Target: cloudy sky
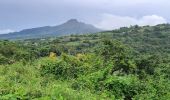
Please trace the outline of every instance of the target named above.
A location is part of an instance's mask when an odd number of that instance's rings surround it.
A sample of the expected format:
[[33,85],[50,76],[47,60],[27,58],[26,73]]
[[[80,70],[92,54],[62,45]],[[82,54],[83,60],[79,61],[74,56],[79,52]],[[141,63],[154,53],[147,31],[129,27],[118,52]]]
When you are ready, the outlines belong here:
[[136,24],[141,25],[154,25],[162,23],[169,23],[170,21],[170,12],[169,14],[170,6],[170,0],[0,0],[0,34],[14,31],[18,31],[24,29],[43,26],[49,26],[58,25],[72,18],[75,18],[83,22],[84,22],[95,25],[97,27],[104,29],[108,29],[108,30],[117,28],[125,26],[136,25]]

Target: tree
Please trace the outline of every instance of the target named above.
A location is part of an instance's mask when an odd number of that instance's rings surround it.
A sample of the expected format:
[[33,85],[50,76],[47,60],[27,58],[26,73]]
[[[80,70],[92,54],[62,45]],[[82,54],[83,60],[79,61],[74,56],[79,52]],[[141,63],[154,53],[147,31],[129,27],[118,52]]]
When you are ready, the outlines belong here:
[[112,63],[113,65],[111,73],[114,73],[116,71],[121,71],[127,74],[128,74],[133,71],[133,70],[136,66],[132,59],[131,59],[129,55],[130,55],[130,51],[127,50],[130,50],[119,42],[117,41],[104,40],[103,43],[103,44],[100,50],[100,53],[103,58],[104,63],[106,64],[105,67],[106,65],[107,67],[107,63]]

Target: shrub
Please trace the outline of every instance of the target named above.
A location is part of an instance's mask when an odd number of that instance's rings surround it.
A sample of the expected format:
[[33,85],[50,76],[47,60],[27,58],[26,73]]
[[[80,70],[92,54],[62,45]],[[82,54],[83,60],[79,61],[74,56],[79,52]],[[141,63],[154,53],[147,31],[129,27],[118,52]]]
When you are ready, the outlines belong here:
[[52,74],[56,76],[57,78],[61,78],[66,79],[76,78],[80,75],[83,74],[84,69],[80,62],[76,57],[64,54],[63,54],[60,59],[53,60],[53,59],[46,58],[39,62],[41,62],[41,69],[42,75],[48,74]]
[[0,54],[0,65],[3,64],[8,64],[9,62],[9,60],[7,58]]

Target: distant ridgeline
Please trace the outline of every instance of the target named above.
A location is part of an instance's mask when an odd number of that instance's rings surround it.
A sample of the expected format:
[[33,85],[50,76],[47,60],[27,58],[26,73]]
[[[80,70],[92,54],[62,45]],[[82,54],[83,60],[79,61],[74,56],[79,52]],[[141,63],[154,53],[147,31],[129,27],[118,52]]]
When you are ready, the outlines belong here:
[[0,39],[23,39],[40,38],[48,37],[52,37],[56,36],[54,37],[60,36],[73,34],[77,34],[92,33],[100,32],[102,30],[100,29],[99,29],[89,24],[87,24],[80,22],[75,19],[72,19],[68,21],[67,22],[57,26],[49,26],[34,28],[30,29],[26,29],[19,32],[15,32],[7,34],[4,34],[0,35]]

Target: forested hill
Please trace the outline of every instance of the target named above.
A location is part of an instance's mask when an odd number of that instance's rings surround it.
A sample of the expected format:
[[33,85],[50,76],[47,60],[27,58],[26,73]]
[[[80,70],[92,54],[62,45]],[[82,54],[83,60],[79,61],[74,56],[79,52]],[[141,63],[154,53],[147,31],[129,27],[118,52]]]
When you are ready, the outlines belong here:
[[115,30],[111,32],[106,32],[102,33],[103,36],[107,38],[114,39],[118,40],[124,43],[124,44],[128,44],[128,45],[136,50],[141,53],[149,53],[147,52],[154,53],[158,52],[161,53],[170,53],[170,25],[168,24],[160,24],[162,25],[152,26],[153,27],[149,26],[140,27],[138,26],[133,26],[129,28],[122,28],[119,30]]
[[31,39],[15,41],[4,40],[0,41],[0,99],[4,100],[17,99],[22,99],[55,100],[169,100],[170,96],[170,24],[163,24],[162,25],[152,26],[145,26],[141,27],[137,26],[126,27],[115,30],[93,34],[73,35],[49,38]]
[[24,44],[25,43],[30,45],[30,43],[36,44],[38,46],[45,45],[49,45],[46,47],[55,46],[60,45],[64,45],[69,48],[69,47],[72,48],[76,49],[72,51],[75,51],[81,49],[80,51],[83,50],[85,50],[89,48],[92,48],[102,41],[103,39],[110,40],[117,40],[122,42],[122,43],[127,45],[132,48],[136,50],[136,53],[156,53],[158,52],[162,54],[165,53],[170,53],[170,25],[168,24],[160,24],[162,25],[152,26],[146,26],[140,27],[136,25],[129,28],[125,27],[116,30],[110,31],[102,32],[94,34],[75,35],[65,36],[56,38],[52,38],[34,39],[24,40]]

